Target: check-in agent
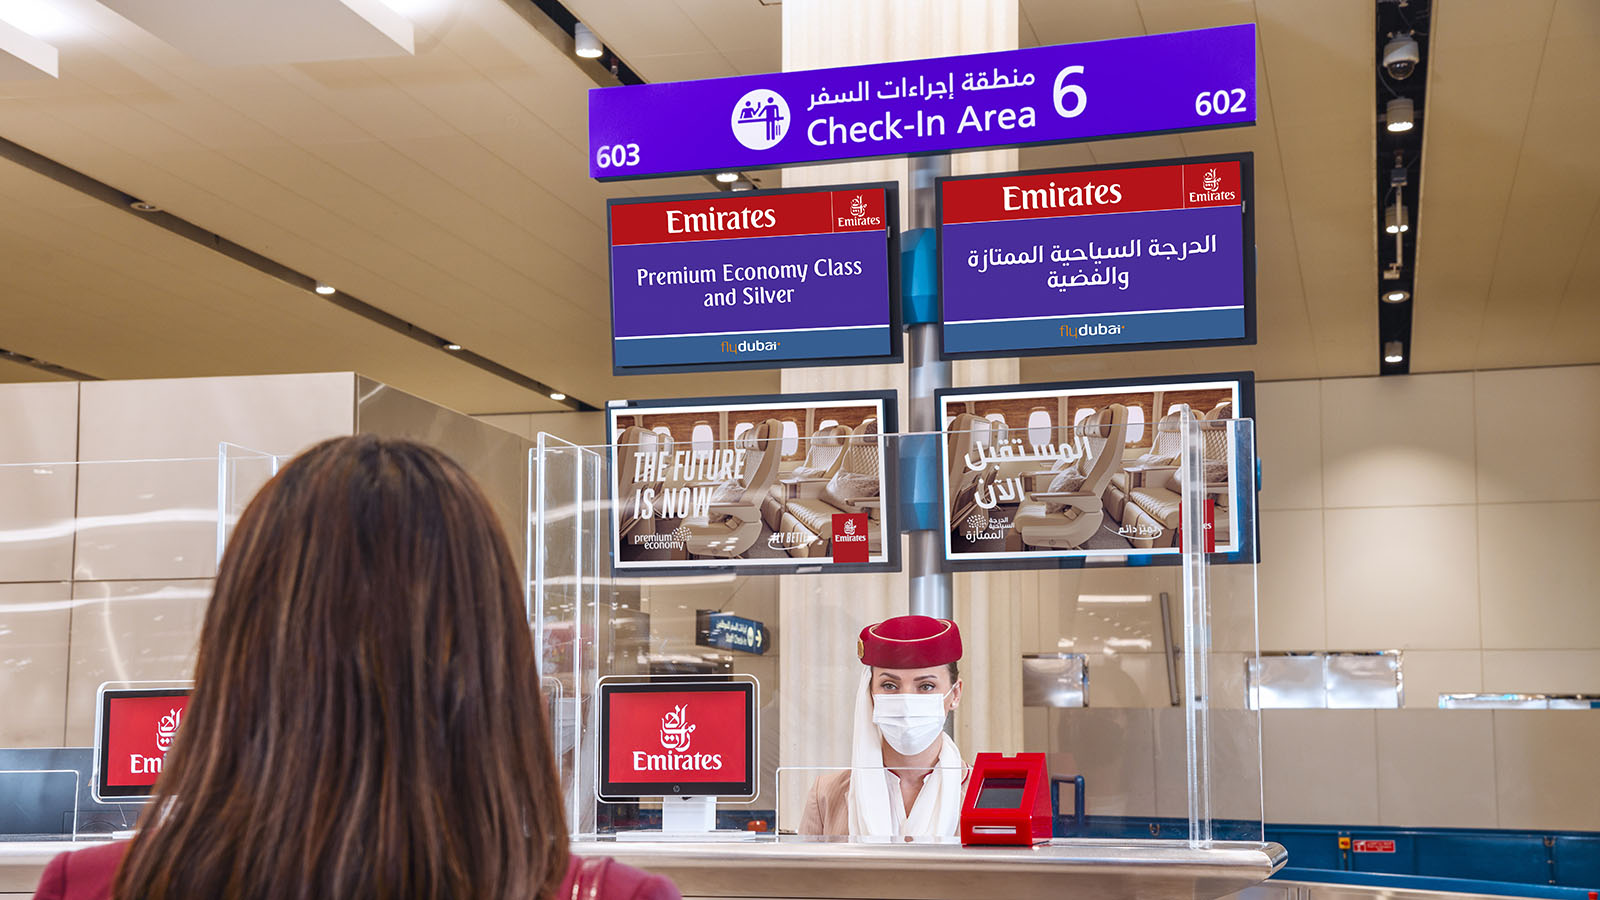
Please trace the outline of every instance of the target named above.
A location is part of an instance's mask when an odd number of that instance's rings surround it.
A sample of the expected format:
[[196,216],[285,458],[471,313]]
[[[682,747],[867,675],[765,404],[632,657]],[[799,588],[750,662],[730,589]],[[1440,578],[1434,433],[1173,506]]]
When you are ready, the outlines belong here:
[[812,787],[801,823],[800,834],[879,838],[956,837],[968,771],[957,744],[943,731],[948,714],[959,705],[962,688],[957,664],[963,652],[959,630],[953,621],[915,615],[895,617],[862,629],[857,654],[865,667],[855,696],[851,768],[819,777]]

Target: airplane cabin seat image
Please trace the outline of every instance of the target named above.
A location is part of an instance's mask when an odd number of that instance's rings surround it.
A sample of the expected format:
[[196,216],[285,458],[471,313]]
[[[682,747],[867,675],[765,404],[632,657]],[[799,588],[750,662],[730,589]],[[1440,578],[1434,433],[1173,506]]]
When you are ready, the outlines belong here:
[[1085,435],[1090,454],[1083,464],[1087,470],[1076,473],[1063,472],[1057,475],[1046,491],[1030,493],[1020,506],[1016,518],[1016,529],[1025,545],[1032,547],[1070,548],[1080,546],[1098,531],[1105,516],[1102,497],[1112,477],[1121,467],[1127,423],[1127,408],[1114,402],[1079,425]]

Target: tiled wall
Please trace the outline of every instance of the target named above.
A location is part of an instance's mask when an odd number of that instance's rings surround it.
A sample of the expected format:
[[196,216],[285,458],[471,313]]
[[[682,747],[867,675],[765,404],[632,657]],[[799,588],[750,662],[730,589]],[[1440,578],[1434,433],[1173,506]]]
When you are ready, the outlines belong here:
[[[1398,710],[1271,710],[1261,714],[1265,818],[1277,822],[1600,830],[1599,711],[1472,711],[1436,709],[1441,691],[1600,692],[1600,366],[1259,384],[1257,403],[1263,545],[1258,577],[1261,650],[1403,650],[1406,707]],[[1182,795],[1161,787],[1158,772],[1181,769],[1182,738],[1162,739],[1163,723],[1180,713],[1170,708],[1165,662],[1158,653],[1111,653],[1092,645],[1089,710],[1027,710],[1027,746],[1054,751],[1056,772],[1082,771],[1089,782],[1090,812],[1180,815]],[[1024,630],[1037,643],[1100,629],[1147,635],[1160,625],[1151,606],[1094,607],[1069,599],[1040,610],[1038,628]],[[1249,643],[1245,629],[1228,625],[1228,605],[1248,591],[1219,592],[1212,686],[1225,705]],[[1155,574],[1124,570],[1040,575],[1057,580],[1054,596],[1134,594],[1162,589]],[[1221,788],[1222,797],[1248,797],[1247,782]]]
[[285,455],[353,427],[355,375],[339,373],[270,377],[0,385],[0,579],[0,746],[82,746],[92,742],[94,692],[106,680],[171,679],[189,676],[196,636],[216,564],[217,454],[222,440]]

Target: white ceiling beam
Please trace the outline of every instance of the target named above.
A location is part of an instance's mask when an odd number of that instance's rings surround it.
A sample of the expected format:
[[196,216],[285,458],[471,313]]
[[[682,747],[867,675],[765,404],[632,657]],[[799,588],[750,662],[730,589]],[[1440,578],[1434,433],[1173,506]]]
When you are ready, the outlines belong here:
[[58,50],[52,45],[39,39],[4,21],[0,21],[0,57],[0,81],[8,81],[49,77],[58,77]]
[[104,5],[191,57],[215,65],[259,65],[400,56],[414,54],[414,30],[411,22],[379,0],[274,0],[270,4],[254,0],[102,0]]

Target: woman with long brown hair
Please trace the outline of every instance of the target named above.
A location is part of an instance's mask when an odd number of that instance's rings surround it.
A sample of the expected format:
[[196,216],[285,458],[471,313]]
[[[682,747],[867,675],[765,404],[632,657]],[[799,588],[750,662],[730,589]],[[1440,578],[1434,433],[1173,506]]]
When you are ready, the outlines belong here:
[[490,505],[471,477],[441,452],[411,442],[359,436],[326,441],[300,455],[258,493],[241,518],[222,560],[200,638],[194,690],[174,747],[132,841],[61,855],[46,870],[36,897],[140,900],[361,898],[539,900],[569,897],[677,899],[671,882],[623,866],[569,859],[567,831],[517,568]]

